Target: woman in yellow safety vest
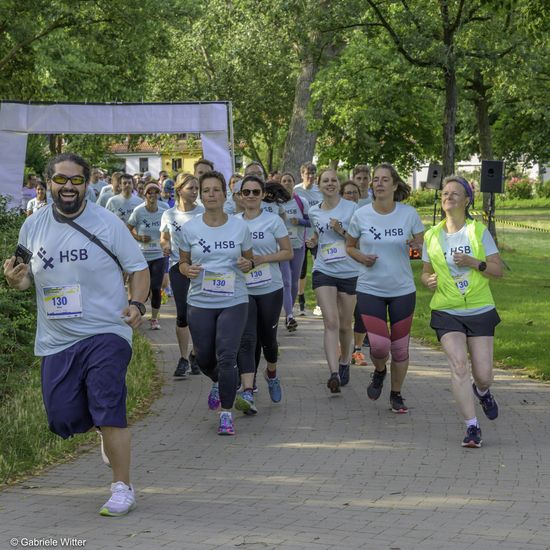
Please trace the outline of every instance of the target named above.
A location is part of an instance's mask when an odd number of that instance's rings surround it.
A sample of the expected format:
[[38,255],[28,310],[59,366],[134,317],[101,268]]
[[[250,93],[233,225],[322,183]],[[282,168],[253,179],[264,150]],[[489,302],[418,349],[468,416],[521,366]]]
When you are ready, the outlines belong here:
[[[485,225],[472,219],[467,210],[473,201],[473,195],[470,185],[463,178],[454,175],[444,179],[441,198],[445,219],[427,232],[424,239],[422,284],[435,292],[430,304],[432,310],[431,323],[447,357],[451,372],[451,388],[459,409],[465,421],[467,430],[461,446],[478,448],[482,445],[481,432],[475,411],[474,396],[478,398],[486,417],[493,421],[498,415],[498,404],[489,390],[493,377],[493,342],[495,326],[500,322],[489,286],[489,278],[500,278],[503,274],[502,263],[495,243]],[[471,359],[471,375],[468,363],[468,351]],[[470,375],[475,381],[471,386]]]

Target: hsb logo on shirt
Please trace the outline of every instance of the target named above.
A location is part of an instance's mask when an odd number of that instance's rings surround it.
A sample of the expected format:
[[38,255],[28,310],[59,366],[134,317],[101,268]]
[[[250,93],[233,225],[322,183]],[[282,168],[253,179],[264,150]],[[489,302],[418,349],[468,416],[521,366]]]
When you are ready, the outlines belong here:
[[252,237],[252,239],[256,240],[260,240],[264,239],[265,235],[263,231],[256,231],[251,233]]

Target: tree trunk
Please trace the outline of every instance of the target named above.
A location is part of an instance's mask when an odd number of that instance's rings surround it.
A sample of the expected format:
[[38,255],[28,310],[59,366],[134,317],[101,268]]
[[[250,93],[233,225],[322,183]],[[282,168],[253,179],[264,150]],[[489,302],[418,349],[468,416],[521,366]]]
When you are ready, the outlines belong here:
[[443,122],[443,152],[442,156],[443,164],[443,177],[453,174],[455,167],[455,145],[456,123],[457,105],[458,101],[457,90],[456,73],[453,60],[450,60],[448,64],[444,69],[445,95],[445,104]]
[[318,64],[311,60],[303,60],[301,66],[296,85],[293,111],[284,149],[282,167],[283,172],[290,172],[299,180],[300,165],[306,162],[311,161],[313,158],[317,136],[317,132],[312,132],[308,130],[307,119],[306,115],[311,96],[310,87],[314,80],[318,70]]
[[[481,160],[493,160],[493,155],[491,129],[489,119],[489,103],[487,95],[488,88],[484,83],[483,75],[479,69],[475,69],[472,87],[474,93],[474,101],[478,131],[480,154]],[[483,193],[483,218],[490,223],[487,223],[488,229],[497,243],[497,236],[495,222],[493,218],[489,216],[490,206],[492,197],[490,193]]]

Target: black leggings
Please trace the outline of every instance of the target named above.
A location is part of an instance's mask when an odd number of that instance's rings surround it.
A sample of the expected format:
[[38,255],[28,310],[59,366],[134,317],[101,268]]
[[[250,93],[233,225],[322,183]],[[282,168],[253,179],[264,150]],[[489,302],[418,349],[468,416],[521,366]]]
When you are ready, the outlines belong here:
[[300,279],[305,279],[307,275],[308,259],[308,251],[312,256],[314,260],[315,258],[318,250],[318,246],[316,246],[312,248],[310,248],[306,246],[305,249],[304,258],[300,275]]
[[282,307],[284,290],[282,288],[273,292],[261,295],[249,295],[248,314],[245,328],[242,337],[238,355],[238,365],[240,374],[255,373],[260,362],[262,350],[267,363],[277,363],[278,353],[277,330]]
[[151,307],[154,309],[160,309],[161,303],[161,288],[164,275],[165,259],[164,257],[147,262],[149,268],[150,276]]
[[230,307],[216,309],[202,308],[188,305],[187,310],[190,331],[193,341],[196,359],[202,372],[214,382],[219,382],[219,391],[222,409],[232,409],[236,393],[238,380],[237,361],[237,355],[247,316],[248,304],[244,303]]
[[190,283],[190,280],[179,271],[179,264],[174,264],[169,271],[169,278],[176,306],[176,315],[177,313],[176,323],[177,327],[188,327],[187,316],[187,296]]

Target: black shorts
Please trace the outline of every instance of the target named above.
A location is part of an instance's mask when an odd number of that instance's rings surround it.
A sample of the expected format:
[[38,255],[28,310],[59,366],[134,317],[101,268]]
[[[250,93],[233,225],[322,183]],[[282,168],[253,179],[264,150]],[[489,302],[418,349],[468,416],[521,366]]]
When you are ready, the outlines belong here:
[[351,295],[356,295],[356,289],[357,277],[345,278],[339,278],[327,275],[319,271],[313,271],[312,276],[312,288],[314,289],[325,286],[332,287],[336,287],[338,292],[342,292]]
[[464,334],[468,337],[494,336],[495,328],[501,320],[495,308],[484,313],[465,316],[459,315],[455,315],[440,311],[433,310],[431,314],[431,321],[430,326],[435,330],[438,340],[447,333],[452,332],[460,332]]

